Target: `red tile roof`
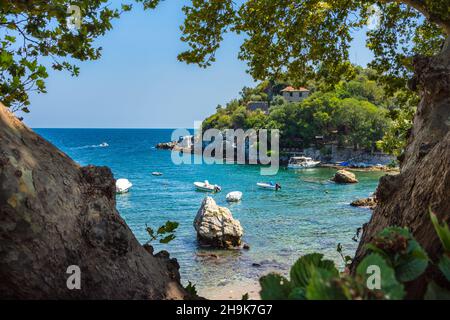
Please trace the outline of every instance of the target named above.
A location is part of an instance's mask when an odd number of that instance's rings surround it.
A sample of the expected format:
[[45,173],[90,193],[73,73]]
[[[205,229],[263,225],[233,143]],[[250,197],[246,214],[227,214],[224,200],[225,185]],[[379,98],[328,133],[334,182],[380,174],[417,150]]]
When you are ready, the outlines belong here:
[[309,90],[308,89],[303,87],[297,88],[295,88],[291,86],[287,86],[287,87],[280,91],[283,92],[298,92],[296,91],[303,92],[309,92]]

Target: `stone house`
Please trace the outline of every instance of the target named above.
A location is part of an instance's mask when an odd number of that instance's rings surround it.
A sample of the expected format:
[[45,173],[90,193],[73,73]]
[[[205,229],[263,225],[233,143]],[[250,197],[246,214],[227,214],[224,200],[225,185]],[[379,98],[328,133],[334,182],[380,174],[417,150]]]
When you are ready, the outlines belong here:
[[286,100],[290,102],[297,102],[301,101],[306,98],[309,94],[309,90],[303,87],[297,88],[295,88],[291,86],[287,86],[287,87],[282,90],[281,89],[281,94],[284,98]]

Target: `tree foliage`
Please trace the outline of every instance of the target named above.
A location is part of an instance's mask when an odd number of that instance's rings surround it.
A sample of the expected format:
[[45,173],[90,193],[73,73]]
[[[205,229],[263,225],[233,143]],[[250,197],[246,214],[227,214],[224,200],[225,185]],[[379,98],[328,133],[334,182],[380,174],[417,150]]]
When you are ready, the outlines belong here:
[[335,0],[326,1],[314,0],[277,0],[246,0],[238,3],[232,0],[192,0],[191,5],[183,7],[186,17],[182,30],[183,39],[191,48],[178,56],[180,60],[206,67],[213,61],[225,33],[232,32],[245,34],[239,57],[248,62],[249,72],[255,79],[263,80],[279,78],[282,73],[302,84],[313,77],[327,79],[326,84],[339,82],[343,76],[349,79],[354,75],[354,69],[349,60],[349,49],[353,32],[365,28],[376,15],[376,21],[367,32],[367,46],[374,52],[374,58],[370,65],[393,92],[405,86],[405,82],[411,71],[411,57],[415,54],[434,54],[439,50],[446,34],[450,34],[450,12],[448,0],[361,0],[357,1]]
[[[240,99],[234,99],[224,107],[219,107],[214,114],[206,119],[203,123],[203,129],[215,128],[220,129],[233,128],[254,129],[265,128],[281,130],[281,147],[307,147],[316,142],[316,136],[323,136],[332,141],[336,141],[341,145],[357,146],[371,150],[387,131],[392,121],[386,115],[397,110],[396,101],[386,96],[385,91],[373,80],[368,79],[373,71],[355,67],[356,77],[349,81],[341,80],[332,90],[322,91],[323,86],[321,81],[313,83],[309,86],[313,92],[309,97],[298,103],[287,102],[281,95],[275,95],[271,103],[271,107],[268,114],[258,109],[253,111],[249,110],[246,106],[249,101],[254,101],[253,96],[262,96],[266,98],[269,84],[265,81],[253,88],[243,88]],[[286,84],[273,91],[277,94]],[[282,80],[274,83],[284,83]]]
[[[376,15],[378,23],[367,31],[367,46],[374,52],[374,59],[369,66],[377,71],[377,75],[392,93],[403,87],[411,71],[411,56],[418,54],[433,55],[442,45],[445,35],[450,34],[450,12],[448,0],[359,0],[355,1],[339,0],[322,1],[318,0],[249,0],[237,2],[230,0],[192,0],[190,4],[182,8],[186,18],[181,28],[182,34],[181,40],[188,44],[189,49],[179,54],[179,60],[205,67],[212,63],[225,33],[232,32],[244,35],[239,58],[248,62],[248,71],[255,79],[272,81],[285,75],[285,81],[295,79],[295,84],[302,84],[314,78],[326,79],[324,86],[339,82],[342,78],[349,79],[355,75],[354,67],[350,63],[348,54],[353,32],[363,29]],[[132,4],[110,6],[106,0],[78,1],[58,0],[47,1],[1,0],[0,5],[0,89],[1,101],[15,110],[28,111],[29,93],[33,91],[40,93],[46,92],[45,83],[48,73],[45,66],[50,64],[55,70],[66,70],[75,76],[80,73],[75,61],[96,60],[101,56],[101,47],[95,46],[95,39],[112,29],[112,23],[122,12],[131,10]],[[80,28],[74,31],[68,27],[67,20],[73,13],[67,8],[72,5],[79,6],[82,20]],[[155,8],[161,0],[134,0],[147,9]]]

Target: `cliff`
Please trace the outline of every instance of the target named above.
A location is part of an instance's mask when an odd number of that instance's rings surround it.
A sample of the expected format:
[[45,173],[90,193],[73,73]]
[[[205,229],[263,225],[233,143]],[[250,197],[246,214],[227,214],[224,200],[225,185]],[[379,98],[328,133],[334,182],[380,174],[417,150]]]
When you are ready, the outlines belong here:
[[[363,229],[363,235],[352,266],[353,273],[358,263],[367,253],[366,244],[371,242],[376,234],[388,226],[404,226],[409,228],[416,239],[427,252],[434,262],[442,255],[443,249],[429,218],[429,207],[438,216],[439,220],[444,221],[450,224],[450,78],[450,36],[441,53],[433,57],[418,57],[414,58],[415,75],[410,84],[412,88],[419,90],[421,100],[416,113],[413,127],[401,166],[401,171],[399,175],[382,177],[376,192],[377,206],[369,222]],[[419,298],[423,296],[428,282],[432,279],[439,283],[439,273],[434,266],[430,268],[419,278],[407,284],[408,298]]]
[[[103,167],[81,167],[62,152],[21,123],[0,103],[0,299],[182,299],[187,296],[179,281],[178,263],[165,252],[153,255],[151,246],[142,247],[115,208],[115,182],[110,169]],[[65,273],[70,265],[78,265],[81,272],[81,289],[69,290],[66,283],[71,274]]]

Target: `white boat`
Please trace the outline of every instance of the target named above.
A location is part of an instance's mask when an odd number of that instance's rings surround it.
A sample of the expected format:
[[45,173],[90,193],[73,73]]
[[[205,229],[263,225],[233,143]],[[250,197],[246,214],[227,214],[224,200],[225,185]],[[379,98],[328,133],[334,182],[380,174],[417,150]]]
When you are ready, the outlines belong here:
[[118,179],[116,182],[116,193],[121,194],[129,192],[129,191],[133,185],[132,184],[128,179]]
[[319,163],[320,165],[320,161],[314,161],[312,158],[308,157],[301,156],[299,157],[292,157],[289,159],[288,168],[294,169],[298,169],[311,168],[316,167]]
[[104,148],[106,147],[109,147],[109,144],[105,142],[102,143],[98,146]]
[[281,190],[281,185],[277,184],[279,183],[275,183],[269,182],[271,183],[258,182],[257,185],[259,187],[265,189],[273,190],[278,191],[280,188]]
[[152,172],[151,174],[154,176],[161,176],[164,174],[160,172]]
[[194,186],[195,186],[197,190],[201,191],[212,192],[219,192],[221,191],[221,187],[217,185],[211,184],[206,180],[203,182],[194,182]]
[[229,193],[226,195],[226,200],[229,202],[237,202],[241,200],[243,195],[242,192],[238,191],[234,191]]

